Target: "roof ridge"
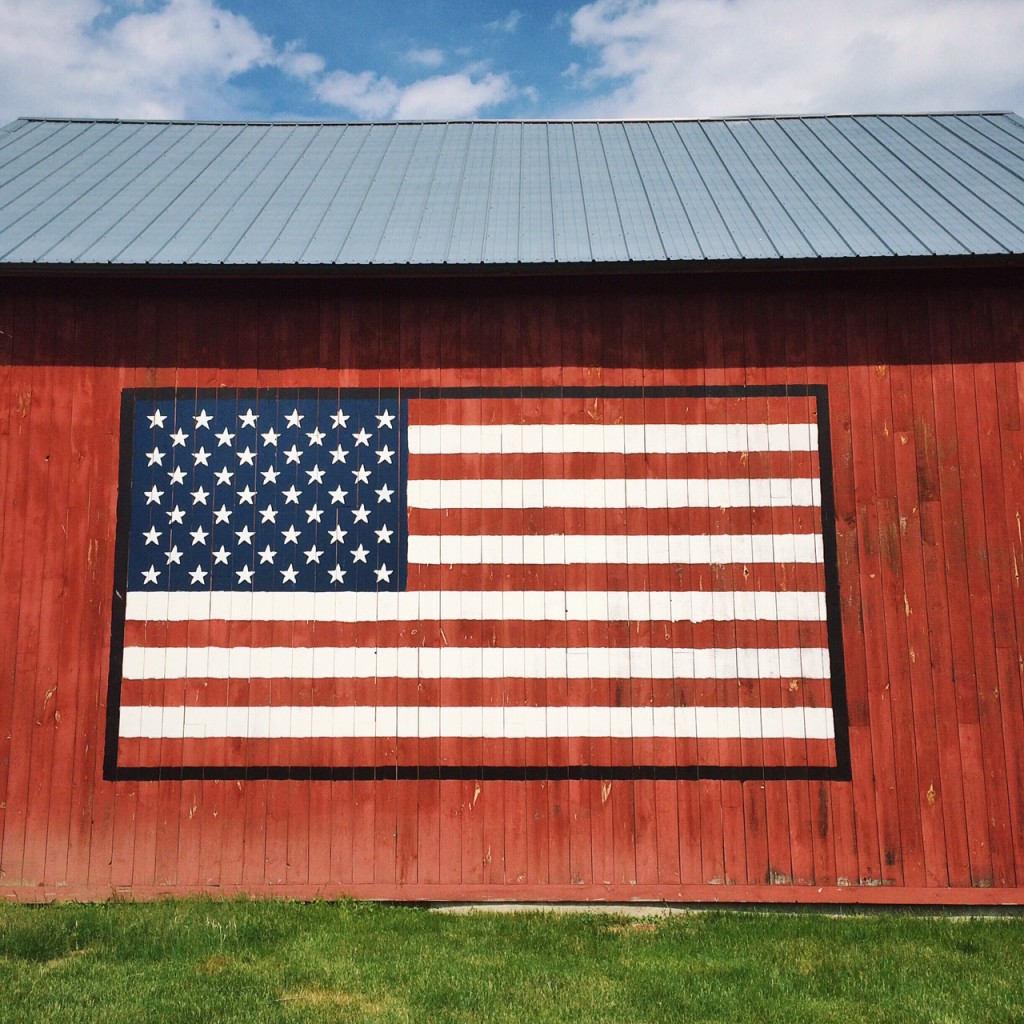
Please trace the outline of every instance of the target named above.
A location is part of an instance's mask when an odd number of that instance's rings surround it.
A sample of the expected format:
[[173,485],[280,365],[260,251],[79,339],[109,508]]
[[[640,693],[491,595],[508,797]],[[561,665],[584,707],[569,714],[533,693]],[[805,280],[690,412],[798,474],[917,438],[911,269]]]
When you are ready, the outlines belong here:
[[790,114],[757,114],[710,117],[690,116],[673,117],[543,118],[449,118],[367,121],[351,120],[295,119],[286,120],[266,119],[182,119],[95,117],[21,116],[0,129],[9,131],[24,123],[87,124],[133,124],[280,127],[308,126],[313,127],[338,127],[467,124],[612,124],[693,123],[739,122],[760,120],[791,121],[876,118],[881,117],[918,118],[981,116],[1016,116],[1012,110],[950,110],[946,111],[878,111]]

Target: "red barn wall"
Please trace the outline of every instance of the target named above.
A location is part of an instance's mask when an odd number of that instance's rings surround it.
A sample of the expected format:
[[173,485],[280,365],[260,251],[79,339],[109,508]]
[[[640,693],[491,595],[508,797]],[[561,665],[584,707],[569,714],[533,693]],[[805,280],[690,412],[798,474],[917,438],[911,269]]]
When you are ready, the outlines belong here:
[[[1024,700],[1022,696],[1024,444],[1022,438],[1024,275],[1019,270],[435,280],[6,278],[0,291],[0,891],[17,900],[212,891],[434,900],[678,900],[1020,903],[1024,894]],[[114,568],[121,391],[131,387],[342,387],[788,384],[828,385],[850,745],[850,780],[218,780],[104,781],[102,773]]]

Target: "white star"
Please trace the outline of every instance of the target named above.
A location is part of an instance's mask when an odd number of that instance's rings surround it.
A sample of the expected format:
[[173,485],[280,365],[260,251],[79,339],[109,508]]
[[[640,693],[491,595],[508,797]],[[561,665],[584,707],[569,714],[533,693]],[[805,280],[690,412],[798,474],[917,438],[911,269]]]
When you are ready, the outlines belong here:
[[264,550],[258,553],[260,558],[260,564],[268,563],[268,562],[272,564],[276,555],[276,551],[272,550],[268,544]]
[[375,417],[378,421],[378,430],[385,427],[392,428],[395,417],[386,408],[385,411]]
[[370,471],[366,469],[362,464],[358,469],[352,471],[356,483],[364,482],[368,484],[370,476]]
[[193,539],[192,542],[194,546],[198,544],[204,545],[209,534],[201,525],[196,530],[190,531],[190,535]]
[[261,522],[268,522],[275,523],[278,512],[270,503],[266,509],[260,510]]
[[143,571],[142,575],[143,575],[144,584],[150,583],[155,584],[158,582],[158,578],[160,574],[160,570],[156,570],[156,566],[152,565],[148,570]]
[[285,543],[297,544],[300,533],[292,526],[290,526],[286,531],[282,531],[282,535]]
[[198,415],[193,417],[195,422],[196,428],[207,428],[212,419],[212,418],[203,408]]
[[277,446],[277,443],[280,436],[272,427],[269,430],[261,435],[264,442],[264,446],[270,445]]
[[201,464],[205,466],[209,466],[209,459],[210,455],[206,452],[204,447],[201,447],[200,449],[193,453],[194,465],[198,465]]
[[185,512],[176,505],[173,509],[167,512],[169,523],[174,523],[179,524],[183,523],[185,516]]
[[304,415],[298,412],[296,407],[292,412],[292,413],[286,416],[286,424],[290,427],[299,428]]
[[297,490],[294,485],[286,491],[282,492],[285,498],[285,502],[298,504],[298,499],[302,492]]
[[172,446],[185,446],[185,441],[188,435],[183,432],[179,426],[178,431],[169,435],[172,442]]
[[318,523],[321,521],[323,513],[315,503],[306,513],[307,515],[307,523],[311,523],[315,521]]
[[366,549],[360,544],[357,548],[351,551],[354,562],[361,562],[365,564],[367,561],[368,550]]
[[286,464],[290,464],[292,463],[299,464],[301,457],[301,453],[293,443],[292,448],[285,452],[286,458]]
[[368,447],[371,436],[363,427],[359,432],[352,435],[355,441],[356,446],[363,445]]
[[162,428],[166,420],[166,416],[158,409],[153,414],[148,416],[151,428]]
[[341,569],[337,563],[334,568],[330,570],[330,578],[331,582],[339,583],[343,583],[346,574],[346,570]]
[[307,556],[307,564],[314,562],[318,564],[323,551],[318,550],[315,545],[303,553]]
[[377,495],[379,503],[385,502],[390,503],[394,491],[385,484],[385,485],[375,491]]
[[236,453],[241,464],[246,465],[254,465],[255,455],[256,453],[250,450],[248,445],[244,450]]
[[201,566],[197,566],[194,570],[190,571],[191,582],[194,584],[205,584],[208,573]]
[[232,444],[233,440],[236,435],[232,433],[225,427],[221,433],[215,435],[218,441],[218,446],[229,446]]
[[378,543],[390,543],[394,531],[390,530],[387,526],[383,526],[378,530],[374,531],[378,539]]
[[316,464],[311,471],[306,471],[306,475],[308,476],[310,483],[316,483],[318,484],[322,482],[325,474]]
[[162,535],[161,531],[157,531],[155,527],[151,527],[151,529],[143,534],[146,540],[146,544],[157,544],[159,539]]
[[231,553],[222,545],[219,550],[213,552],[214,560],[214,564],[227,564],[229,558]]
[[390,582],[390,578],[393,572],[393,570],[387,568],[386,564],[382,563],[381,567],[375,570],[374,571],[377,578],[377,582]]
[[335,450],[330,453],[332,457],[332,463],[339,463],[337,462],[345,463],[349,451],[343,450],[340,445]]
[[258,414],[255,414],[250,407],[246,412],[239,417],[241,425],[244,427],[256,427],[256,422],[258,419]]
[[155,503],[160,505],[160,500],[164,492],[158,490],[154,484],[150,491],[144,492],[147,499],[147,505]]
[[247,525],[240,531],[236,531],[236,535],[238,538],[238,544],[251,544],[251,539],[254,535],[254,531],[250,530]]
[[336,428],[341,428],[346,427],[349,419],[349,415],[343,413],[339,407],[338,413],[332,415],[331,418],[332,425]]
[[344,504],[348,492],[344,491],[340,486],[329,492],[333,504],[336,503]]
[[169,480],[172,485],[177,484],[184,483],[185,479],[185,472],[179,467],[174,467],[168,475],[169,476]]
[[146,453],[149,460],[148,465],[153,466],[154,464],[161,465],[164,454],[156,446],[152,452]]
[[264,483],[276,483],[279,476],[279,471],[272,467],[270,467],[262,473]]
[[376,455],[378,456],[378,465],[386,461],[390,466],[392,463],[392,459],[395,453],[386,445],[380,450],[376,451]]
[[297,580],[297,572],[291,564],[287,569],[281,571],[283,582],[295,583]]
[[215,479],[218,484],[229,485],[234,474],[225,467],[215,474]]
[[363,522],[369,523],[369,512],[362,503],[359,508],[353,510],[354,523]]
[[309,439],[309,446],[313,445],[322,446],[323,439],[326,435],[317,428],[312,432],[306,434]]
[[221,508],[215,511],[215,523],[229,522],[230,518],[232,514],[232,510],[227,509],[226,505],[222,504]]
[[206,505],[209,494],[200,486],[197,490],[191,493],[194,505],[199,504]]
[[167,564],[180,564],[182,554],[175,544],[170,550],[166,552]]
[[251,583],[254,573],[250,567],[246,566],[236,573],[238,580],[238,582],[246,584]]
[[348,531],[343,530],[338,526],[334,526],[336,527],[329,532],[329,536],[332,542],[337,543],[343,543]]
[[251,489],[246,485],[242,491],[236,492],[238,496],[240,503],[250,504],[250,505],[254,504],[253,499],[257,492]]

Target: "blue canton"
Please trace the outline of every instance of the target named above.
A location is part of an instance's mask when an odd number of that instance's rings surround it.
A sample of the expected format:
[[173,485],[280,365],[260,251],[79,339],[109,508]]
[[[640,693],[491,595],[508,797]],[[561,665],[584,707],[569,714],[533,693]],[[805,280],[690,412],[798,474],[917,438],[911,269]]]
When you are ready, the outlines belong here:
[[128,589],[144,591],[368,591],[404,589],[406,581],[406,402],[398,398],[303,391],[289,393],[275,390],[238,395],[179,392],[164,398],[140,398],[134,403]]

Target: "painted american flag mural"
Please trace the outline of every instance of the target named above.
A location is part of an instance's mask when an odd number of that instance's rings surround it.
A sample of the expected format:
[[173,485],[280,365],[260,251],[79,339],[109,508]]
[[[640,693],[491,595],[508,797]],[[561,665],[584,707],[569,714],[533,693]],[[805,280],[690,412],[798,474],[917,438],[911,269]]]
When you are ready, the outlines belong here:
[[848,762],[825,388],[500,389],[127,391],[123,399],[119,523],[105,773],[110,778],[211,777],[846,777]]

